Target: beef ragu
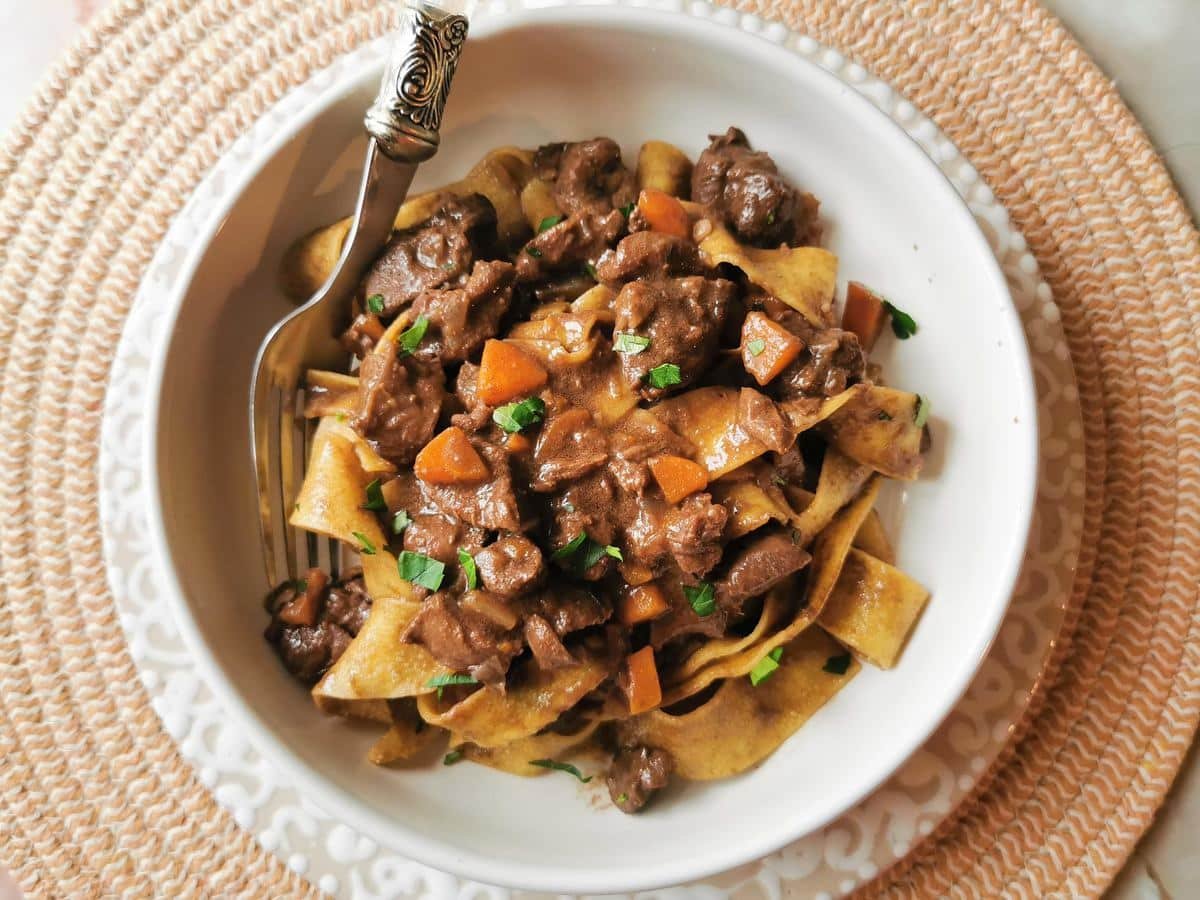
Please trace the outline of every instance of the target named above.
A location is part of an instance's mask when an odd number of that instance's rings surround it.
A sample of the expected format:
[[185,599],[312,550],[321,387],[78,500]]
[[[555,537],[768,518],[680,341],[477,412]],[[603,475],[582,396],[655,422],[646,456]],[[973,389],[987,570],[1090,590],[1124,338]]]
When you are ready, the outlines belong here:
[[[615,807],[634,813],[673,778],[703,780],[735,775],[765,758],[858,671],[859,662],[892,666],[928,595],[898,568],[873,506],[882,478],[917,478],[928,441],[924,398],[883,385],[868,357],[888,321],[899,338],[916,331],[911,317],[852,281],[840,321],[833,315],[837,259],[821,247],[817,200],[785,179],[769,156],[733,127],[712,139],[694,163],[669,143],[647,142],[632,169],[607,138],[491,152],[462,181],[410,200],[398,213],[395,232],[363,279],[343,340],[350,362],[344,372],[308,372],[306,416],[319,420],[293,526],[338,538],[362,566],[335,584],[319,569],[272,592],[267,639],[324,711],[384,721],[389,728],[370,755],[381,765],[413,759],[442,739],[445,764],[466,760],[525,776],[560,770],[591,780],[567,759],[588,747],[610,754],[607,782]],[[339,222],[302,240],[289,252],[286,283],[301,295],[328,272]]]

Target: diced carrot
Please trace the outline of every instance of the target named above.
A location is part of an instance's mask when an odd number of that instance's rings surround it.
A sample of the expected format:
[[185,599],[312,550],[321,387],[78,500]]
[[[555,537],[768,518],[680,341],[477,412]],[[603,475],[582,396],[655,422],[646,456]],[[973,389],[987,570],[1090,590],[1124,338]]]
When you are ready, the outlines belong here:
[[781,325],[775,322],[762,313],[756,311],[748,314],[743,324],[741,351],[743,366],[761,385],[765,385],[779,375],[800,353],[804,346],[803,342]]
[[706,468],[691,460],[680,456],[663,455],[650,462],[649,466],[654,477],[668,502],[675,503],[707,486],[708,478]]
[[638,208],[653,231],[669,234],[685,239],[691,237],[691,222],[685,209],[678,199],[660,190],[646,187],[641,193],[638,200]]
[[648,566],[627,558],[617,566],[622,577],[627,584],[635,586],[651,581],[654,577],[654,573]]
[[662,693],[652,647],[647,646],[630,655],[627,659],[625,677],[621,682],[625,691],[631,716],[653,709],[662,702]]
[[518,432],[514,432],[509,434],[506,439],[506,448],[511,452],[515,454],[525,454],[531,452],[533,448],[533,443],[528,437]]
[[848,285],[846,303],[842,318],[842,328],[857,335],[863,351],[869,353],[881,333],[887,318],[887,311],[880,296],[859,282],[850,281]]
[[548,380],[547,372],[540,362],[514,344],[506,341],[492,339],[487,341],[483,350],[477,380],[477,395],[486,404],[496,406],[529,394],[543,386]]
[[417,455],[414,465],[414,472],[418,478],[430,484],[443,485],[472,484],[487,480],[490,474],[486,464],[471,444],[465,432],[457,427],[450,427],[435,436]]
[[618,618],[621,623],[630,626],[655,619],[667,612],[670,606],[661,589],[652,582],[631,588],[621,595],[618,606]]

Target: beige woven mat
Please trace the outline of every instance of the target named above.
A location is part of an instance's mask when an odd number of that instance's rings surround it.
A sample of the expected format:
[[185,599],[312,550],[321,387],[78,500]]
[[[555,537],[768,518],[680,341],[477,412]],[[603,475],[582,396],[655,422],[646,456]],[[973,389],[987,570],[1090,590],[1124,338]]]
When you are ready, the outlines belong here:
[[[291,896],[312,890],[236,827],[193,776],[149,707],[122,638],[102,571],[95,463],[102,395],[113,352],[139,277],[187,193],[240,131],[292,85],[388,27],[388,13],[369,0],[315,3],[292,0],[125,0],[113,5],[60,63],[0,153],[0,708],[0,856],[32,896]],[[1013,214],[1060,305],[1079,383],[1089,470],[1084,549],[1071,640],[1060,643],[1057,681],[1006,762],[960,816],[867,890],[903,896],[1093,896],[1105,887],[1150,822],[1181,761],[1200,716],[1200,240],[1158,157],[1114,90],[1060,26],[1032,2],[968,0],[951,5],[913,0],[750,0],[741,7],[784,21],[855,58],[902,91],[955,141]]]

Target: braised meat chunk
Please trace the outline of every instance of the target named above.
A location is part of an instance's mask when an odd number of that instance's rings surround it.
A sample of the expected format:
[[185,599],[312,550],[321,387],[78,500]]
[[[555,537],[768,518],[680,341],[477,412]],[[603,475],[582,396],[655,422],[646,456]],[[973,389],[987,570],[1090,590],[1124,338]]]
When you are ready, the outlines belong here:
[[692,198],[708,207],[720,221],[730,227],[739,239],[754,246],[769,247],[785,244],[794,246],[815,243],[820,235],[817,201],[811,195],[797,191],[780,174],[776,165],[767,153],[753,150],[741,129],[731,128],[723,135],[710,136],[710,146],[701,153],[692,173]]
[[446,286],[461,287],[477,258],[492,258],[497,255],[496,218],[495,209],[485,196],[475,194],[465,197],[451,199],[425,223],[412,229],[395,234],[365,276],[362,291],[364,297],[382,297],[382,313],[391,318],[402,311],[422,292]]
[[370,611],[371,602],[360,574],[352,573],[342,582],[332,585],[322,569],[309,569],[300,583],[284,582],[267,599],[272,619],[264,635],[275,648],[284,667],[297,679],[307,684],[314,683],[337,661],[364,624]]
[[411,311],[414,318],[423,316],[428,322],[428,329],[416,352],[420,358],[445,363],[459,362],[478,354],[486,340],[497,335],[501,320],[510,307],[515,270],[512,264],[502,261],[477,261],[462,288],[441,288],[424,291],[412,302]]
[[614,333],[635,336],[639,345],[619,353],[623,373],[628,383],[648,399],[656,399],[671,391],[685,388],[708,368],[717,353],[720,336],[736,287],[727,280],[690,276],[657,280],[641,280],[628,283],[621,290],[614,303],[615,316]]
[[621,749],[614,759],[605,782],[612,801],[624,813],[634,813],[642,809],[655,793],[668,785],[673,766],[670,756],[665,751],[639,746]]
[[399,465],[409,464],[432,435],[442,408],[445,376],[441,367],[409,356],[401,357],[395,342],[386,341],[364,359],[359,372],[359,387],[355,412],[350,421],[351,425],[384,458]]
[[493,619],[464,606],[470,606],[464,596],[463,602],[447,593],[439,592],[423,601],[421,609],[403,634],[403,641],[424,646],[436,660],[454,671],[468,673],[485,683],[501,683],[512,660],[524,648],[520,635],[511,628],[507,629]]
[[607,137],[573,143],[545,145],[538,150],[534,160],[535,172],[545,180],[553,182],[555,202],[563,213],[572,214],[584,211],[607,212],[620,209],[636,200],[636,184],[633,174],[624,166],[619,146]]

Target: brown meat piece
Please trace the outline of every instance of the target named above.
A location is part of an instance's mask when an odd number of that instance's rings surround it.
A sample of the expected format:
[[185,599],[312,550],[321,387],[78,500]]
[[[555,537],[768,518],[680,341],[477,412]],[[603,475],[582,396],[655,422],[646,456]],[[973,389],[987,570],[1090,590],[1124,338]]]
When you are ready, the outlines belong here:
[[679,506],[670,508],[663,519],[663,527],[667,543],[680,569],[687,575],[694,578],[701,578],[720,561],[722,550],[720,540],[728,515],[728,510],[722,505],[713,503],[710,495],[706,493],[689,495]]
[[544,145],[536,152],[534,162],[535,173],[542,179],[553,182],[555,201],[559,208],[568,215],[586,210],[606,212],[631,204],[636,200],[636,182],[634,176],[623,164],[619,146],[609,138],[597,138],[579,142]]
[[588,590],[568,585],[556,585],[551,589],[545,590],[531,597],[527,602],[528,615],[537,615],[548,621],[556,634],[560,637],[607,622],[613,612]]
[[478,398],[477,385],[479,366],[468,362],[460,367],[455,384],[454,393],[455,407],[462,409],[451,416],[451,424],[469,433],[480,431],[487,427],[491,421],[493,408]]
[[295,678],[306,684],[315,683],[338,659],[365,622],[370,610],[371,600],[360,575],[352,572],[339,584],[329,585],[327,576],[319,570],[309,570],[303,590],[296,584],[286,582],[275,589],[267,600],[272,619],[263,636],[274,646],[284,666]]
[[490,618],[461,607],[458,601],[447,592],[439,592],[424,600],[419,611],[402,635],[403,642],[424,646],[437,661],[456,672],[466,672],[486,683],[501,683],[511,661],[524,647],[518,631],[504,629]]
[[592,474],[569,485],[551,501],[550,508],[551,515],[548,545],[556,550],[581,533],[585,533],[601,544],[612,544],[617,532],[614,511],[615,496],[612,482],[604,472]]
[[797,191],[779,174],[777,166],[767,153],[753,151],[744,133],[731,127],[724,135],[710,135],[710,145],[701,153],[692,173],[692,196],[694,201],[704,204],[719,221],[732,228],[738,239],[755,246],[772,247],[784,244],[795,246],[816,243],[820,236],[817,201],[812,195]]
[[521,531],[521,517],[510,470],[508,453],[503,447],[475,438],[471,442],[489,469],[489,479],[480,484],[454,485],[435,485],[422,481],[420,485],[426,502],[438,510],[475,526],[490,530]]
[[523,631],[525,640],[538,664],[545,671],[574,665],[578,662],[565,647],[552,625],[540,615],[534,614],[526,618]]
[[452,516],[435,513],[421,513],[411,516],[410,522],[403,532],[403,549],[422,554],[446,564],[448,573],[452,575],[453,582],[446,582],[445,587],[466,588],[465,574],[460,571],[457,554],[459,547],[472,553],[483,545],[486,535],[483,529],[465,523]]
[[794,444],[796,436],[775,403],[767,396],[751,388],[743,388],[739,394],[737,417],[737,424],[749,435],[759,441],[772,451],[782,453]]
[[[651,281],[637,281],[625,285],[614,300],[615,332],[633,333],[650,339],[650,344],[638,353],[618,353],[625,379],[648,399],[657,399],[669,391],[682,390],[710,366],[717,353],[720,334],[735,293],[735,286],[729,281],[691,276]],[[680,368],[681,385],[664,388],[652,387],[646,379],[651,370],[663,364],[674,364]]]
[[622,239],[615,249],[605,254],[596,267],[599,278],[606,282],[622,282],[652,276],[664,277],[705,274],[706,269],[696,245],[690,240],[659,232],[638,231]]
[[670,611],[650,624],[650,644],[657,649],[671,642],[687,636],[700,636],[708,638],[716,638],[723,637],[728,629],[729,617],[724,609],[718,608],[712,614],[702,617],[697,614],[685,599],[680,602],[673,603]]
[[477,257],[497,256],[496,212],[484,195],[475,194],[461,198],[452,198],[425,223],[393,235],[364,278],[363,296],[381,295],[384,299],[383,315],[390,317],[397,314],[423,292],[437,288],[462,286]]
[[632,494],[642,494],[651,477],[647,463],[653,457],[664,454],[691,456],[691,443],[677,434],[659,418],[643,410],[637,410],[620,423],[610,437],[611,457],[608,468],[622,489]]
[[417,453],[432,436],[439,417],[444,397],[444,375],[440,366],[426,363],[410,357],[399,358],[396,343],[386,340],[379,348],[364,359],[359,371],[359,384],[355,412],[350,421],[351,426],[382,456],[398,465],[410,465]]
[[551,415],[543,426],[534,450],[534,475],[531,486],[534,491],[545,493],[553,491],[566,482],[574,481],[603,466],[608,457],[608,444],[605,432],[594,422],[590,412],[580,407],[569,406]]
[[412,314],[426,316],[429,321],[427,332],[415,352],[416,356],[429,361],[442,363],[462,361],[477,354],[488,339],[497,336],[500,321],[511,305],[515,270],[512,264],[502,261],[476,261],[465,286],[458,288],[441,288],[422,292],[412,303]]
[[810,555],[793,541],[790,532],[774,530],[760,532],[736,554],[725,573],[715,583],[717,601],[734,615],[740,614],[744,601],[763,594],[780,582],[806,567],[811,559]]
[[667,786],[673,767],[672,759],[665,751],[640,746],[621,748],[615,757],[610,767],[606,782],[612,800],[621,811],[630,814],[635,813],[645,806],[656,792]]
[[511,599],[539,585],[544,578],[546,571],[542,553],[533,542],[521,535],[511,534],[499,539],[476,554],[475,561],[482,585],[489,591],[502,597]]
[[378,317],[370,313],[362,313],[357,316],[340,338],[343,348],[361,360],[370,353],[384,333],[384,329]]
[[[569,217],[531,239],[516,257],[515,262],[518,279],[523,282],[537,281],[567,272],[571,284],[579,286],[578,276],[587,274],[587,266],[596,264],[601,257],[619,238],[625,228],[625,217],[617,210],[600,211],[584,210]],[[554,290],[555,295],[563,293],[561,285]]]
[[805,343],[805,349],[771,384],[781,400],[831,397],[843,392],[848,387],[862,380],[865,367],[864,357],[856,335],[836,328],[820,329],[809,328],[801,336]]

